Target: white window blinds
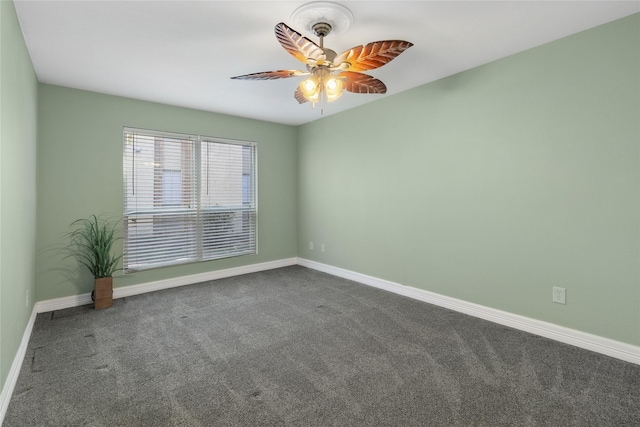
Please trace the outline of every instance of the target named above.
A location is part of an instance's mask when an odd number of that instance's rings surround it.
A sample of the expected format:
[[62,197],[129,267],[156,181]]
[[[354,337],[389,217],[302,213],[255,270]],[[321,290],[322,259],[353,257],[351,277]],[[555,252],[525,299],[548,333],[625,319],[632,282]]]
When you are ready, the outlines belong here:
[[251,142],[232,141],[206,137],[124,128],[124,198],[125,249],[124,263],[125,271],[135,271],[170,265],[202,261],[256,253],[256,144]]

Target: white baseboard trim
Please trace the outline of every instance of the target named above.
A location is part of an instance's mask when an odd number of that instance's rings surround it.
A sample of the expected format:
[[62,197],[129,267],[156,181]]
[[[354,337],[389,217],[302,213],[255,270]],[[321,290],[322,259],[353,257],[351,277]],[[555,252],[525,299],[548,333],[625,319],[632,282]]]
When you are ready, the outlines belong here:
[[36,307],[37,313],[51,312],[52,311],[84,305],[92,303],[91,297],[91,293],[82,294],[36,302]]
[[412,287],[320,263],[302,258],[298,258],[299,265],[371,286],[459,312],[548,338],[629,362],[640,365],[640,347],[550,323],[495,309]]
[[[640,347],[550,323],[495,309],[393,282],[302,258],[290,258],[274,261],[208,272],[113,289],[115,299],[165,289],[284,267],[298,264],[313,269],[429,303],[551,339],[640,365]],[[90,293],[37,302],[33,311],[39,313],[74,307],[91,303]]]
[[220,270],[169,279],[118,288],[114,288],[114,298],[121,298],[154,291],[193,284],[207,281],[236,276],[290,266],[297,264],[297,258],[292,258],[273,261]]
[[37,313],[35,305],[34,305],[29,319],[24,331],[21,343],[15,356],[0,395],[0,426],[2,425],[11,398],[22,366]]
[[[213,271],[140,284],[116,288],[113,291],[113,298],[116,299],[171,288],[224,278],[274,269],[298,264],[297,263],[297,258],[290,258]],[[38,313],[48,312],[92,303],[90,293],[85,294],[76,295],[37,302],[36,307]]]

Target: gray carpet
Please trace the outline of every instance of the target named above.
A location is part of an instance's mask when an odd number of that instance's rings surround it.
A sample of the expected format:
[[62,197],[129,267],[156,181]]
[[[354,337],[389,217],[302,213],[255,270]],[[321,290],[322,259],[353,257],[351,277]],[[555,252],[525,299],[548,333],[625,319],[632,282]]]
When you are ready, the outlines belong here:
[[18,381],[3,426],[403,426],[640,426],[640,366],[634,365],[305,268],[295,266],[115,300],[113,308],[96,312],[87,306],[38,315]]

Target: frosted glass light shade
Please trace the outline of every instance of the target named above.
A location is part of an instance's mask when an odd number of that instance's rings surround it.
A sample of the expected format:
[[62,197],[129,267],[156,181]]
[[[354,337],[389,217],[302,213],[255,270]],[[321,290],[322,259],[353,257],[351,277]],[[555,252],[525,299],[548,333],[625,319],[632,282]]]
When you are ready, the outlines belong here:
[[319,99],[321,88],[320,81],[315,75],[305,80],[300,83],[300,88],[304,97],[308,100],[313,103],[317,103]]
[[339,79],[331,77],[332,78],[327,79],[324,86],[328,102],[331,102],[339,98],[342,94],[343,86],[343,82]]

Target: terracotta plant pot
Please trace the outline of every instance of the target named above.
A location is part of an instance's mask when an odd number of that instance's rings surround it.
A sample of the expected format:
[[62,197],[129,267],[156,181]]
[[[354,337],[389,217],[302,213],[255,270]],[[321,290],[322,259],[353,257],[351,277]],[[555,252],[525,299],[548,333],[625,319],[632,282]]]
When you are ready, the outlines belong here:
[[103,278],[95,279],[94,286],[94,309],[101,309],[111,307],[113,303],[113,284],[112,286],[113,278],[111,277],[107,277]]

